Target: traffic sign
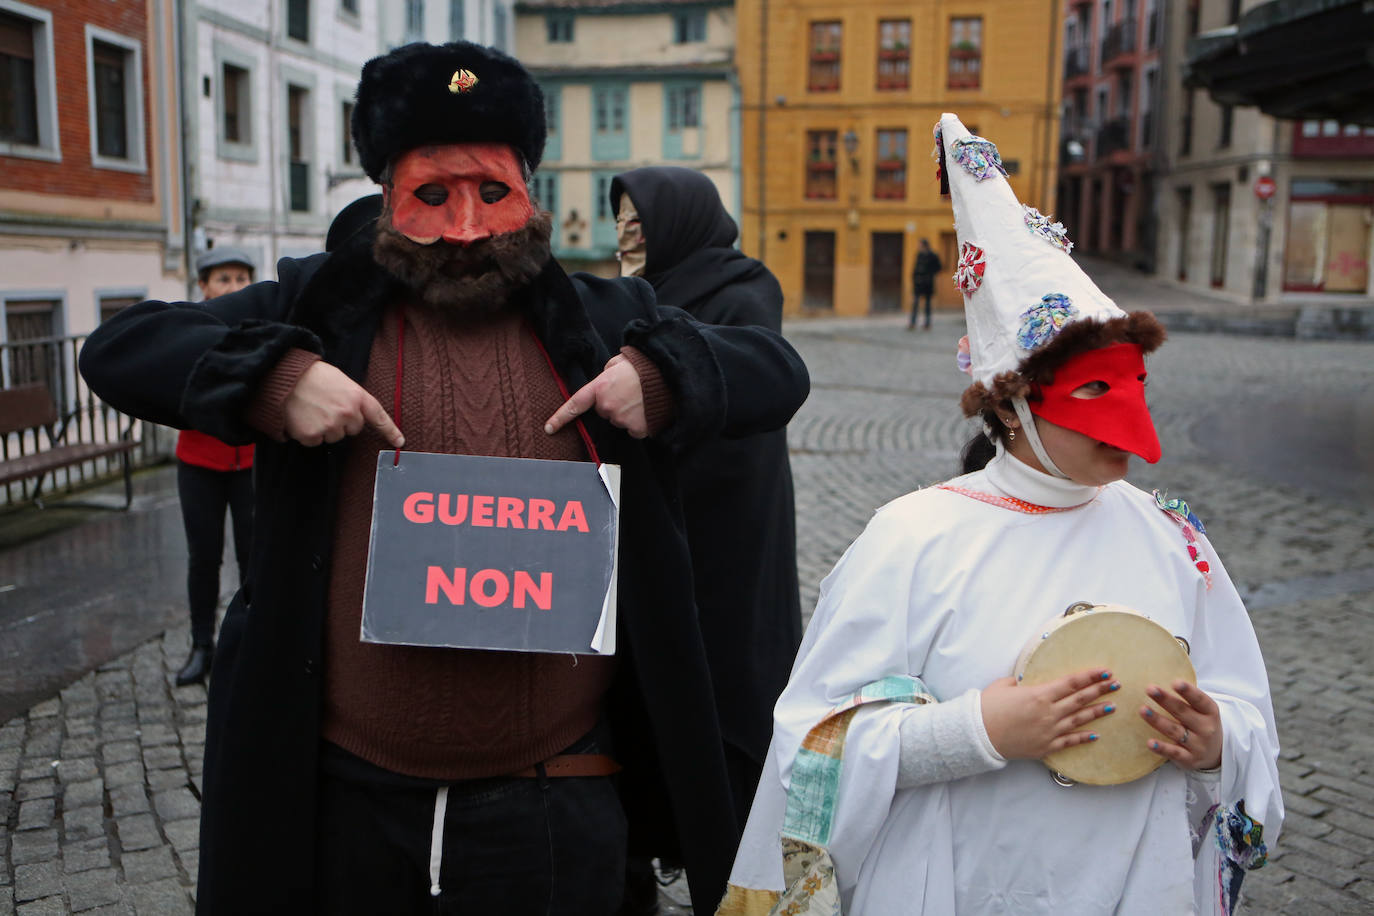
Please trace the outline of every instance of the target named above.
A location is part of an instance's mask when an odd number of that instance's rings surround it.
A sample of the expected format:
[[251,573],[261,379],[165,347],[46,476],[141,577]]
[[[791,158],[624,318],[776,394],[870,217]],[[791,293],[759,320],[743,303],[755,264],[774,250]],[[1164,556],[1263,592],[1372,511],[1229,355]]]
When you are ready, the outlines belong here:
[[1271,176],[1259,176],[1254,183],[1254,194],[1261,200],[1267,200],[1273,197],[1276,191],[1276,182]]

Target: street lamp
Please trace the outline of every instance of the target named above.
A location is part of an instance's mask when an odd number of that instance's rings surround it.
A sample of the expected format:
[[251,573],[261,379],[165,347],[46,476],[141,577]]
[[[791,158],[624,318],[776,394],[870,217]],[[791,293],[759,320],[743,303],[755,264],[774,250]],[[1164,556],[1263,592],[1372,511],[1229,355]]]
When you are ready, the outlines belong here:
[[856,154],[859,142],[858,136],[854,130],[851,129],[846,131],[842,139],[844,148],[849,157],[852,170],[857,174],[859,170],[859,164]]

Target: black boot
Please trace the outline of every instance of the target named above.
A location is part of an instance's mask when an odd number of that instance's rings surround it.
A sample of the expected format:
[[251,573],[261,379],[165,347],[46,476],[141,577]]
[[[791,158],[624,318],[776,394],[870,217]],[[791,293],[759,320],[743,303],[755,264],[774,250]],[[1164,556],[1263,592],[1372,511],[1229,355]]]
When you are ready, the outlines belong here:
[[194,644],[187,660],[177,674],[175,681],[177,686],[184,686],[203,682],[211,670],[214,652],[213,644]]

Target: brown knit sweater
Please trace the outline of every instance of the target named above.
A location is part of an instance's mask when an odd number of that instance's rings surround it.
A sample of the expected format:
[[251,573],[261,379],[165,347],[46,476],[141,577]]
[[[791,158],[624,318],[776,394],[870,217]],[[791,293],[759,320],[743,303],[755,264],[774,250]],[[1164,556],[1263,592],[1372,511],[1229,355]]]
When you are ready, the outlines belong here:
[[[614,667],[614,658],[383,645],[360,642],[361,610],[377,452],[388,446],[370,427],[351,441],[343,467],[334,536],[325,637],[322,737],[394,773],[438,779],[482,778],[515,772],[555,755],[593,727]],[[417,307],[405,309],[401,426],[407,450],[491,456],[590,460],[574,424],[549,437],[541,427],[564,400],[529,328],[511,314],[458,331]],[[391,412],[393,406],[397,353],[397,309],[387,310],[373,344],[364,387]],[[624,351],[640,373],[652,431],[665,425],[672,405],[660,374],[641,353]],[[311,361],[293,353],[261,388],[270,399],[283,396]],[[258,404],[258,417],[274,412]]]

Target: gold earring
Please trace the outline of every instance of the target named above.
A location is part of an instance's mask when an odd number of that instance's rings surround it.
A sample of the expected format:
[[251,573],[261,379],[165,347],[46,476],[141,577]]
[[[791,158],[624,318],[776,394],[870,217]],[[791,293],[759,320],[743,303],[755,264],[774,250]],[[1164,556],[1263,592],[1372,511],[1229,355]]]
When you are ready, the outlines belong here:
[[1008,427],[1008,441],[1014,441],[1016,436],[1016,432],[1015,428]]

